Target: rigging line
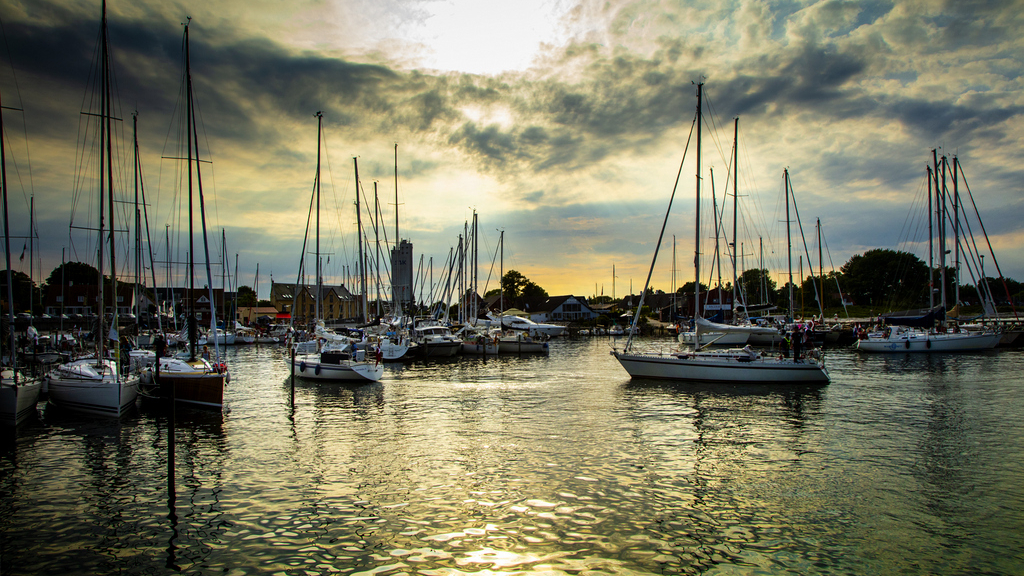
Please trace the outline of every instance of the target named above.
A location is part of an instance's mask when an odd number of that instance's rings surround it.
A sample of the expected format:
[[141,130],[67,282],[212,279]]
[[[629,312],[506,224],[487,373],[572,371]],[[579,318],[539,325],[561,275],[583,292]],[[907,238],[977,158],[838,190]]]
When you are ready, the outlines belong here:
[[[813,279],[813,269],[805,236],[802,226],[802,222],[800,218],[794,191],[791,195],[795,214],[800,232],[801,238],[808,264],[811,269],[811,275]],[[817,282],[811,282],[814,289],[815,296],[818,301],[820,313],[823,315],[822,301],[818,292]],[[792,174],[790,174],[790,186],[792,190]],[[805,278],[800,278],[801,287],[803,284]]]
[[1015,304],[997,260],[988,234],[983,222],[969,186],[961,164],[959,176],[963,179],[966,190],[967,188],[968,196],[974,209],[987,244],[991,256],[1001,280],[1009,302],[1014,313],[1015,318],[1019,320],[1019,316]]
[[[675,195],[677,191],[683,168],[684,163],[695,127],[699,117],[695,114],[691,127],[677,173],[659,235],[652,260],[641,296],[631,324],[631,328],[623,351],[630,351],[639,318],[655,266],[669,218]],[[695,277],[695,282],[699,283],[699,277]],[[695,302],[695,311],[698,303]],[[696,113],[700,115],[700,109]]]

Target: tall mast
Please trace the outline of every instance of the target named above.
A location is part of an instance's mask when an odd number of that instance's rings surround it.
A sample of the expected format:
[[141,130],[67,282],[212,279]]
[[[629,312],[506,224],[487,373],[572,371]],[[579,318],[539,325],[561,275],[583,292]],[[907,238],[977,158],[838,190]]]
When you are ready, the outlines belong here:
[[381,222],[381,213],[377,185],[377,181],[374,181],[374,211],[373,224],[375,235],[375,282],[376,292],[375,299],[376,303],[375,316],[381,316],[381,292],[380,288],[381,280],[380,266],[381,256],[380,239],[379,234]]
[[[395,247],[398,248],[400,243],[399,226],[399,214],[398,207],[399,203],[398,194],[398,162],[397,151],[398,145],[396,142],[394,147],[395,151],[395,160],[394,164],[395,180],[395,220],[396,224],[395,241]],[[394,271],[392,271],[393,275]]]
[[789,204],[790,192],[790,185],[788,169],[784,169],[785,187],[786,215],[786,221],[787,227],[786,231],[787,243],[788,282],[788,292],[789,300],[788,315],[791,322],[794,317],[794,296],[792,266],[791,241]]
[[733,179],[734,187],[733,194],[734,198],[733,207],[733,220],[732,241],[731,245],[732,249],[733,285],[733,308],[735,309],[737,301],[738,289],[737,248],[737,225],[738,203],[738,126],[739,118],[737,117],[734,122],[734,147],[733,170]]
[[320,203],[321,181],[321,146],[322,124],[322,112],[318,111],[315,115],[318,120],[317,141],[317,159],[315,183],[316,193],[316,205],[317,209],[316,222],[316,262],[315,266],[316,276],[316,295],[315,300],[316,312],[316,316],[318,320],[323,318],[322,311],[322,280],[320,256]]
[[[695,272],[694,303],[694,318],[701,316],[700,301],[700,240],[701,176],[701,139],[702,117],[702,91],[703,83],[697,83],[697,97],[696,118],[697,122],[696,141],[696,180],[695,184],[696,192],[695,254],[694,259]],[[698,342],[694,347],[700,347]]]
[[945,312],[947,308],[946,286],[947,284],[946,275],[945,256],[946,252],[945,221],[946,177],[946,162],[944,156],[941,165],[942,176],[941,189],[937,190],[940,195],[940,199],[937,207],[939,220],[940,258],[941,303]]
[[960,277],[960,255],[959,240],[960,236],[959,217],[958,168],[958,163],[955,155],[952,170],[953,192],[953,212],[954,244],[954,263],[955,293],[954,306],[958,306],[960,301],[959,297]]
[[109,123],[104,123],[107,112],[107,69],[108,65],[106,4],[105,0],[102,3],[101,32],[101,56],[100,135],[100,187],[98,247],[99,280],[98,323],[100,333],[96,339],[97,349],[97,363],[101,362],[104,355],[104,344],[107,335],[103,328],[105,317],[105,297],[103,272],[104,266],[104,239],[103,235],[104,223],[104,193],[106,185],[106,173],[104,168],[107,158],[104,153],[106,141],[109,137]]
[[188,185],[189,223],[189,246],[187,263],[189,278],[188,314],[186,320],[189,342],[189,359],[194,361],[197,353],[198,326],[195,316],[195,298],[194,249],[193,187],[192,165],[193,151],[193,130],[192,119],[193,99],[190,70],[190,57],[188,36],[190,16],[185,25],[184,37],[186,80],[186,120]]
[[353,157],[355,178],[356,213],[357,217],[357,240],[359,264],[359,272],[361,285],[362,299],[361,319],[364,324],[367,320],[368,312],[367,293],[365,267],[362,242],[360,200],[360,191],[358,171],[358,162],[356,157]]
[[820,288],[818,296],[819,298],[819,312],[821,315],[820,320],[824,323],[823,307],[824,309],[824,286],[823,267],[822,244],[820,218],[817,218],[816,221],[818,241],[819,263],[819,282]]
[[933,175],[931,166],[926,166],[926,170],[928,183],[928,206],[927,215],[929,231],[929,261],[928,265],[929,269],[928,287],[929,295],[929,311],[934,307],[934,252],[933,239],[934,235],[933,226],[934,221],[931,216],[932,212],[932,187]]
[[8,304],[8,333],[4,335],[9,341],[7,345],[13,371],[13,377],[16,384],[19,377],[17,365],[15,326],[11,262],[10,237],[8,206],[8,191],[6,173],[5,146],[3,135],[2,105],[0,105],[0,185],[2,185],[3,218],[5,250],[6,260],[6,279],[7,285],[6,296]]
[[135,194],[135,268],[134,278],[133,297],[135,304],[136,325],[137,327],[141,317],[141,307],[139,294],[140,274],[140,270],[142,261],[141,252],[141,214],[139,204],[139,176],[138,165],[139,161],[138,154],[137,118],[138,114],[137,111],[132,113],[133,121],[133,167]]
[[[192,81],[190,67],[190,57],[188,37],[189,24],[186,24],[185,33],[187,89],[189,104],[189,111],[188,124],[191,137],[189,151],[189,162],[191,167],[191,154],[193,144],[195,149],[195,173],[196,189],[198,196],[202,230],[208,295],[210,303],[210,331],[214,344],[215,361],[220,362],[219,347],[216,325],[216,307],[210,262],[209,243],[205,215],[205,203],[202,185],[201,170],[201,160],[199,156],[198,134],[195,128],[196,120]],[[192,172],[190,167],[189,174],[190,204],[191,206]],[[192,224],[192,215],[190,211],[190,233]],[[191,249],[190,251],[190,261],[194,260]],[[190,274],[194,279],[194,275],[190,269]],[[192,241],[190,234],[190,246]]]

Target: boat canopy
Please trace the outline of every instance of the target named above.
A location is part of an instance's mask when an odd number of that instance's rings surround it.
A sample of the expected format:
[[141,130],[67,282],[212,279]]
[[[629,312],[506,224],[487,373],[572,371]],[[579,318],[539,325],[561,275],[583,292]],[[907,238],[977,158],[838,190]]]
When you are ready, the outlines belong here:
[[936,323],[944,321],[946,317],[945,311],[942,305],[928,310],[908,310],[882,315],[883,322],[888,325],[919,327],[929,328],[934,327]]

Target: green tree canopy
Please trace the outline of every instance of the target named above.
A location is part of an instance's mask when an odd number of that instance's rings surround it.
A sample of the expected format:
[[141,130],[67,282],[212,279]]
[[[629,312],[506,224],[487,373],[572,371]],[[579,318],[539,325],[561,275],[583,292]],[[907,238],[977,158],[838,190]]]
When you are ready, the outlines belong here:
[[239,286],[237,297],[239,306],[250,307],[254,307],[258,305],[258,300],[256,292],[250,286]]
[[912,308],[928,306],[928,269],[926,264],[913,254],[887,249],[875,249],[852,257],[841,269],[843,276],[843,288],[859,304],[881,306],[890,309]]

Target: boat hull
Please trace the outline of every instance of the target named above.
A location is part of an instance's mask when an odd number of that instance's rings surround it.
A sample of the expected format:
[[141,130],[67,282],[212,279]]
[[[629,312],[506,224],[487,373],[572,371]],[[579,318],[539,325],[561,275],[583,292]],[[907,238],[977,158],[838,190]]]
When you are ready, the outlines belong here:
[[8,382],[5,371],[4,383],[0,386],[0,425],[11,426],[18,426],[36,412],[36,407],[42,386],[42,381],[38,379],[19,379],[19,383],[15,386],[12,381]]
[[814,361],[798,361],[761,357],[750,360],[742,360],[740,355],[707,356],[647,354],[612,352],[631,378],[642,378],[710,382],[755,383],[775,384],[792,383],[828,383],[830,378],[824,366]]
[[939,352],[961,352],[982,351],[992,349],[998,344],[1001,338],[1000,334],[992,333],[978,334],[962,333],[948,334],[904,333],[885,338],[871,338],[858,340],[856,347],[859,351],[873,353],[916,353]]
[[207,374],[186,374],[162,373],[156,381],[157,389],[163,384],[173,385],[174,399],[178,403],[202,407],[219,409],[223,408],[223,398],[225,375],[213,373]]
[[310,380],[360,382],[379,381],[383,374],[383,365],[375,362],[349,361],[341,361],[337,363],[329,362],[321,362],[320,356],[316,354],[310,355],[296,355],[292,361],[293,373],[297,376]]
[[545,354],[549,353],[549,346],[547,342],[537,342],[519,335],[517,338],[503,338],[499,340],[498,350],[500,354]]
[[417,344],[422,357],[452,357],[458,354],[462,349],[462,342],[458,341],[442,341],[436,342],[426,341],[422,341]]
[[499,346],[493,342],[480,343],[476,342],[464,342],[462,344],[462,353],[469,355],[497,355],[499,352]]
[[115,378],[108,374],[102,378],[80,378],[67,374],[62,374],[60,370],[56,370],[46,377],[48,381],[48,401],[58,407],[86,414],[110,417],[119,417],[133,407],[138,397],[138,377]]

